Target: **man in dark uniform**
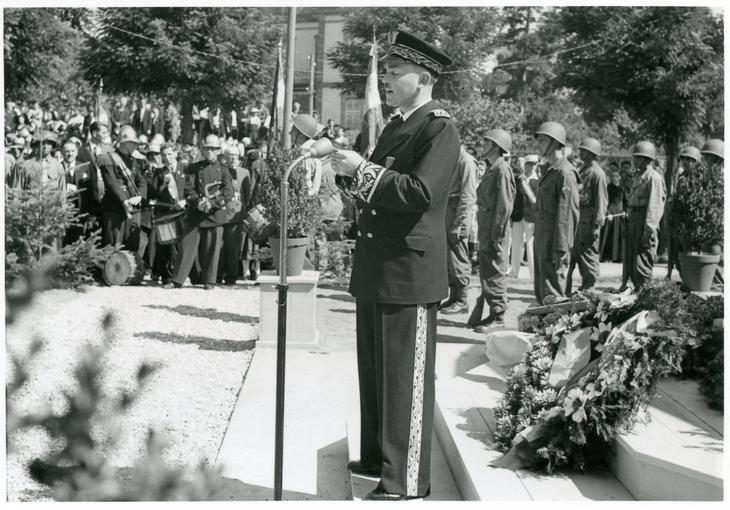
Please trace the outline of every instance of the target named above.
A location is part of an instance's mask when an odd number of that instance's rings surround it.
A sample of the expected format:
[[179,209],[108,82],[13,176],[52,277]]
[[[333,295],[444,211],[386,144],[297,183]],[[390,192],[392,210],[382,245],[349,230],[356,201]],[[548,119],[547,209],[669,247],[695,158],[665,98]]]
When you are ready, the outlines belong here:
[[[679,168],[675,175],[675,179],[673,184],[671,197],[667,202],[665,206],[665,225],[667,224],[667,220],[671,220],[674,197],[681,193],[689,184],[693,175],[702,161],[702,155],[699,149],[693,146],[686,146],[680,151],[679,158]],[[681,240],[675,231],[668,224],[669,248],[666,279],[671,279],[675,266],[681,275],[681,266],[679,258],[679,254],[682,250],[682,244]]]
[[469,285],[471,269],[468,247],[468,239],[476,202],[477,174],[477,164],[475,159],[462,144],[459,157],[459,169],[457,178],[453,181],[448,201],[446,219],[448,247],[448,274],[450,295],[448,300],[440,305],[440,311],[445,314],[453,314],[468,313],[467,290]]
[[142,261],[138,250],[141,245],[140,218],[140,209],[147,196],[147,183],[144,176],[143,165],[145,158],[137,150],[139,143],[134,130],[131,126],[125,126],[121,129],[118,147],[114,152],[102,154],[97,159],[104,185],[104,195],[101,201],[101,209],[103,240],[105,245],[123,244],[129,250],[138,254],[138,265]]
[[[504,314],[506,307],[506,287],[505,282],[507,273],[506,240],[516,192],[515,178],[509,164],[505,159],[505,155],[511,150],[512,144],[511,134],[501,129],[490,130],[486,135],[485,159],[490,163],[490,168],[486,171],[477,188],[477,215],[479,246],[478,257],[482,293],[467,324],[479,332],[485,332],[487,328],[504,326]],[[483,306],[485,302],[489,305],[490,311],[487,318],[481,319]]]
[[594,138],[586,137],[579,147],[580,158],[583,163],[580,173],[582,184],[580,195],[580,213],[578,230],[572,251],[566,286],[566,293],[570,296],[572,289],[572,276],[577,264],[582,280],[580,290],[587,290],[594,287],[600,272],[600,263],[598,249],[600,234],[605,218],[608,201],[607,180],[605,173],[596,160],[601,154],[600,142]]
[[[720,139],[711,139],[706,141],[701,150],[703,158],[704,171],[717,172],[722,175],[724,168],[724,141]],[[713,285],[724,285],[724,278],[723,271],[724,267],[723,250],[723,243],[721,241],[707,248],[712,253],[721,255],[720,261],[715,273],[713,281]]]
[[656,150],[654,145],[647,141],[640,141],[634,147],[632,152],[634,164],[637,172],[628,201],[628,219],[626,253],[623,263],[623,274],[621,291],[626,289],[629,279],[633,284],[634,288],[637,292],[652,276],[658,241],[658,232],[665,205],[666,191],[664,180],[662,176],[652,165],[656,160]]
[[202,271],[202,279],[205,289],[212,289],[216,282],[218,261],[222,242],[223,226],[228,218],[227,212],[224,208],[234,195],[230,172],[218,159],[221,149],[220,139],[214,135],[207,135],[204,144],[204,160],[190,165],[186,171],[185,196],[188,203],[188,213],[180,251],[175,264],[175,273],[170,284],[165,285],[166,288],[181,287],[191,271],[198,253]]
[[544,122],[536,132],[539,156],[545,167],[539,181],[536,206],[537,214],[534,239],[535,280],[534,285],[536,300],[540,305],[548,295],[558,299],[565,297],[566,274],[579,218],[579,189],[580,177],[577,171],[568,161],[565,155],[566,135],[565,128],[557,122]]
[[436,49],[409,34],[399,31],[388,53],[384,58],[386,71],[382,79],[388,104],[400,107],[402,114],[386,125],[368,162],[355,151],[338,150],[332,155],[333,166],[345,191],[356,197],[360,213],[358,236],[349,291],[356,299],[357,341],[361,420],[360,460],[347,466],[355,472],[380,474],[381,480],[377,488],[365,497],[370,500],[399,500],[426,497],[430,491],[430,466],[434,400],[434,363],[438,304],[447,294],[447,247],[445,217],[450,186],[458,170],[459,140],[455,124],[431,97],[434,83],[443,68],[451,63],[451,59]]

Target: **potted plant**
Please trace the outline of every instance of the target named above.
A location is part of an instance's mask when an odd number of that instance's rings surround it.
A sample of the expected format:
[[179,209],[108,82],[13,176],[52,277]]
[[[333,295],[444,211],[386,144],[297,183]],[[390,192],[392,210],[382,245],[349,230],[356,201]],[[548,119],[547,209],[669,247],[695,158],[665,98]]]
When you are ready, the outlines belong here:
[[683,283],[692,291],[709,291],[721,256],[719,247],[723,245],[723,208],[724,194],[722,168],[717,166],[700,166],[693,171],[692,175],[683,177],[672,199],[672,207],[669,224],[671,228],[677,229],[682,245],[680,254],[681,274]]
[[[301,164],[291,172],[289,179],[288,219],[287,232],[287,254],[286,275],[291,276],[296,276],[302,273],[306,251],[309,244],[311,235],[319,225],[321,218],[321,208],[316,194],[310,195],[308,181],[306,173]],[[279,261],[280,203],[281,197],[280,192],[281,179],[290,163],[298,156],[299,152],[290,150],[271,154],[268,161],[269,171],[269,178],[262,188],[261,212],[267,222],[273,226],[269,239],[272,250],[274,265],[277,270]]]

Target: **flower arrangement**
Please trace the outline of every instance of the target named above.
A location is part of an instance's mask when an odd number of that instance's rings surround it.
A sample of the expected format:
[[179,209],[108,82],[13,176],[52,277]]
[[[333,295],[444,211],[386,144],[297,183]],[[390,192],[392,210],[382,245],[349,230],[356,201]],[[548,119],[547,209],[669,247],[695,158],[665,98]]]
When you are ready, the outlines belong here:
[[[321,209],[317,195],[310,195],[306,173],[298,167],[291,172],[289,179],[288,223],[287,234],[290,239],[297,238],[306,238],[317,228],[321,220]],[[261,196],[262,214],[269,223],[276,226],[271,235],[278,236],[280,225],[280,190],[281,180],[286,170],[293,160],[299,155],[298,151],[290,150],[285,150],[270,154],[268,162],[269,172],[269,180],[262,185]]]
[[[537,337],[520,364],[515,367],[508,378],[506,392],[495,410],[496,424],[495,440],[499,449],[507,454],[506,459],[522,467],[537,467],[551,472],[559,467],[566,466],[581,470],[603,458],[609,443],[617,434],[630,430],[646,408],[655,391],[660,378],[681,370],[682,359],[687,350],[698,346],[698,321],[693,300],[697,297],[683,292],[675,282],[654,282],[641,290],[639,294],[585,294],[589,302],[588,309],[579,313],[551,314],[538,320],[523,318],[520,324],[533,327]],[[590,331],[590,357],[588,362],[562,385],[554,387],[549,384],[550,374],[561,341],[569,334],[586,328]]]

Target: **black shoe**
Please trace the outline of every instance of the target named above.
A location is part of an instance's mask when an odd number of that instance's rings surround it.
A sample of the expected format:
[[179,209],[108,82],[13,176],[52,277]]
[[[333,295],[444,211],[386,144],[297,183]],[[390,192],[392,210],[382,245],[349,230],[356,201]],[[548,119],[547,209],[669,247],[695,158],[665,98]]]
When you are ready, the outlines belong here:
[[382,469],[380,464],[363,464],[359,461],[350,461],[347,465],[347,469],[353,473],[361,475],[371,476],[375,476],[377,477],[381,476]]
[[182,284],[177,283],[173,282],[168,282],[163,285],[163,288],[167,289],[171,289],[173,288],[178,289],[182,288]]
[[452,303],[448,306],[440,310],[440,312],[447,315],[464,314],[469,313],[469,306],[465,301],[457,300]]
[[204,290],[211,290],[215,287],[214,286],[213,284],[209,284],[205,283],[203,287]]
[[379,485],[376,489],[368,493],[363,499],[373,501],[400,501],[418,499],[422,499],[430,496],[430,487],[423,496],[407,496],[399,494],[394,494],[385,492]]
[[491,315],[486,318],[478,322],[474,327],[474,331],[478,333],[485,333],[489,329],[495,327],[499,327],[504,328],[504,321],[502,315],[497,315],[493,316]]

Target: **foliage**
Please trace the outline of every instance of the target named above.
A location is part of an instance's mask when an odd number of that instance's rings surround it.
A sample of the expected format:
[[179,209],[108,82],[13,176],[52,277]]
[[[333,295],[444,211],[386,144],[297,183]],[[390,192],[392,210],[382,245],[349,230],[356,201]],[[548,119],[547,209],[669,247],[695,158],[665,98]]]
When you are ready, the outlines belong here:
[[[309,195],[308,179],[300,164],[290,173],[289,180],[288,221],[287,236],[291,238],[307,238],[320,224],[322,212],[317,195]],[[261,184],[261,201],[264,216],[268,222],[277,226],[275,236],[280,230],[280,211],[281,203],[280,188],[282,178],[287,168],[295,158],[299,155],[299,151],[289,150],[283,150],[269,155],[269,164],[268,181]]]
[[314,252],[316,269],[320,272],[320,283],[338,285],[345,285],[349,282],[352,266],[355,244],[354,240],[344,238],[344,234],[349,228],[352,223],[341,218],[335,222],[322,225],[315,238]]
[[29,274],[43,265],[51,272],[51,286],[56,287],[76,286],[92,281],[93,269],[102,267],[113,247],[100,248],[99,231],[94,232],[86,239],[81,239],[58,250],[57,243],[63,236],[68,227],[79,224],[82,219],[75,207],[67,202],[63,193],[55,190],[45,189],[25,190],[6,188],[5,221],[5,256],[6,286],[12,286],[16,279]]
[[447,74],[434,86],[434,97],[455,100],[468,99],[476,93],[486,71],[479,68],[487,59],[497,33],[500,12],[494,8],[475,7],[471,8],[435,7],[365,7],[354,9],[349,9],[345,18],[344,41],[337,43],[327,56],[334,67],[342,73],[341,89],[357,97],[365,97],[365,75],[367,71],[370,44],[375,36],[381,57],[389,46],[388,33],[400,29],[421,37],[440,48],[454,60],[448,71],[468,69],[457,73]]
[[5,94],[6,100],[29,100],[47,102],[62,111],[69,108],[77,108],[84,102],[89,101],[93,92],[90,86],[78,72],[78,59],[83,37],[77,28],[85,25],[89,9],[51,8],[10,8],[4,10],[4,52]]
[[[601,459],[609,442],[618,434],[630,430],[653,396],[660,378],[678,370],[687,349],[696,347],[699,341],[698,328],[700,320],[691,294],[684,294],[676,283],[667,281],[648,284],[638,295],[620,294],[588,294],[589,306],[585,312],[564,314],[555,313],[538,320],[520,319],[521,326],[533,326],[538,336],[521,363],[514,368],[507,381],[507,389],[495,412],[497,420],[496,442],[501,450],[509,451],[508,458],[515,458],[523,466],[540,467],[550,472],[563,465],[581,470]],[[548,385],[548,378],[560,341],[566,334],[584,328],[591,328],[591,362],[561,387],[555,388]]]
[[520,119],[519,106],[510,100],[495,101],[488,98],[479,98],[466,101],[442,102],[444,107],[452,116],[459,131],[461,142],[467,146],[474,147],[478,156],[484,153],[485,136],[488,131],[497,128],[505,129],[512,134],[513,140],[519,136],[520,126]]
[[[11,372],[6,385],[7,405],[7,438],[10,451],[14,448],[13,439],[17,433],[30,428],[40,429],[52,439],[52,447],[40,458],[34,459],[27,467],[34,480],[52,489],[54,499],[58,501],[140,501],[163,500],[209,500],[217,489],[219,473],[202,464],[197,468],[188,472],[167,466],[163,458],[164,442],[154,431],[148,430],[145,456],[127,473],[109,463],[104,452],[119,442],[121,434],[115,418],[127,411],[141,394],[145,383],[155,371],[155,366],[145,362],[137,368],[136,385],[130,390],[117,395],[105,395],[101,390],[105,348],[112,342],[113,317],[110,313],[103,320],[105,339],[101,346],[89,345],[84,349],[74,372],[76,383],[75,389],[64,393],[64,411],[56,415],[47,407],[24,415],[15,406],[15,396],[20,395],[29,379],[34,360],[43,347],[43,341],[38,338],[33,339],[26,357],[10,353]],[[31,301],[33,291],[29,289],[24,305],[14,308],[8,322],[12,322]]]
[[723,172],[722,167],[717,166],[701,167],[694,170],[691,176],[682,177],[672,198],[669,222],[676,229],[678,238],[682,240],[683,248],[689,252],[711,251],[712,245],[721,244],[724,238],[724,201]]

